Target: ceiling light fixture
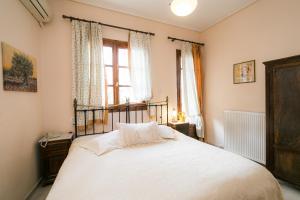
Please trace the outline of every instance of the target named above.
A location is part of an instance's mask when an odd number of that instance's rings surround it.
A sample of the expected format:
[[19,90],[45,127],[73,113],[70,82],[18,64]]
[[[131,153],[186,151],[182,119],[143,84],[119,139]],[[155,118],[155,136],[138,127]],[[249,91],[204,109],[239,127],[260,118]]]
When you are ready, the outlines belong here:
[[197,0],[173,0],[170,5],[171,9],[171,10],[175,15],[180,16],[186,16],[190,14],[196,9],[198,2]]

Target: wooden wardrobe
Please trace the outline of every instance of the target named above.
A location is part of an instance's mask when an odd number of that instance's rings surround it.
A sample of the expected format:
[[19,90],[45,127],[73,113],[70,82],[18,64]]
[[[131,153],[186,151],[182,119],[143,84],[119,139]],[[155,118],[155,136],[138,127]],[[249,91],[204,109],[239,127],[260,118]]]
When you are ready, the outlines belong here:
[[300,55],[271,61],[265,62],[264,63],[266,67],[266,112],[267,134],[267,168],[277,177],[287,181],[300,187]]

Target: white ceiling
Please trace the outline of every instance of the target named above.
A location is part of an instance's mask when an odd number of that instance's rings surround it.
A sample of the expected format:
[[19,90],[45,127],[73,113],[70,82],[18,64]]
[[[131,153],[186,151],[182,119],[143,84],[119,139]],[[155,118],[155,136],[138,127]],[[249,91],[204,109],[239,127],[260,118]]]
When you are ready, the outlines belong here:
[[203,31],[222,20],[245,7],[255,2],[257,0],[198,0],[198,5],[195,11],[191,15],[184,17],[179,17],[174,15],[170,10],[169,5],[172,0],[72,0],[74,1],[83,3],[104,8],[142,17],[144,18],[169,24],[198,31]]

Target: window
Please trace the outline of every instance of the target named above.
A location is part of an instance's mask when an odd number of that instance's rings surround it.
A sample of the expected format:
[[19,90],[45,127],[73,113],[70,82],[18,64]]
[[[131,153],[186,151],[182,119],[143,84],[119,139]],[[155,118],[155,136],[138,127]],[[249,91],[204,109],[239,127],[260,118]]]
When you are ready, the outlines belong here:
[[176,66],[177,82],[177,110],[178,112],[182,112],[182,108],[181,91],[181,85],[182,75],[182,71],[181,50],[177,49],[176,52]]
[[104,61],[106,72],[107,87],[108,97],[108,105],[118,104],[122,104],[126,103],[126,98],[130,98],[131,94],[130,77],[128,62],[128,44],[127,42],[105,39],[103,41]]

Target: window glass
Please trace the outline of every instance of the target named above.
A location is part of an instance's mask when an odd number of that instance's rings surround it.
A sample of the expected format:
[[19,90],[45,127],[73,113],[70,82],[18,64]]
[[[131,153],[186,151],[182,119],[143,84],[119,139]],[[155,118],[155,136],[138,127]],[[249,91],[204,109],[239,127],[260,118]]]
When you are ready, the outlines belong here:
[[128,99],[131,101],[130,99],[132,99],[131,96],[131,87],[119,87],[119,92],[120,104],[126,103],[126,98],[130,98]]
[[130,78],[129,69],[128,67],[126,68],[119,68],[119,85],[130,85]]
[[106,67],[106,75],[107,85],[113,85],[113,67]]
[[108,103],[109,105],[113,105],[114,103],[114,98],[113,87],[112,86],[108,86],[107,89]]
[[104,64],[107,65],[113,65],[113,56],[112,47],[104,46],[103,48]]
[[121,48],[119,49],[118,50],[118,58],[119,66],[128,66],[128,49],[125,49]]

